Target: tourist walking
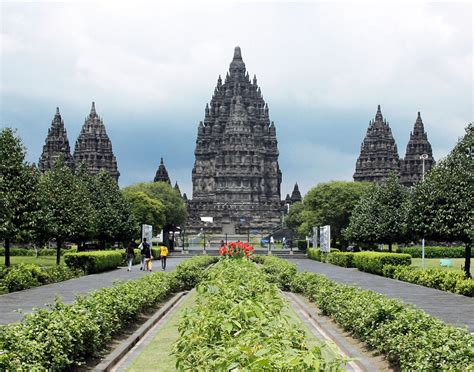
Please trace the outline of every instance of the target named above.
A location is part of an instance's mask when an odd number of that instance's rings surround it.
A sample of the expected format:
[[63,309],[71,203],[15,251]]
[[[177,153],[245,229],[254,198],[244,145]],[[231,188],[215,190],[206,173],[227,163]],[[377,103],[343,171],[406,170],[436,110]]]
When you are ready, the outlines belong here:
[[150,257],[151,253],[149,245],[146,238],[144,238],[139,247],[141,255],[141,265],[140,270],[147,270],[147,257],[146,252],[147,250]]
[[287,246],[286,237],[283,237],[282,240],[282,249],[287,249]]
[[164,272],[166,269],[166,264],[168,253],[168,248],[165,246],[161,246],[160,249],[160,257],[162,269]]
[[126,257],[128,266],[127,271],[130,272],[131,272],[132,267],[135,256],[134,247],[135,249],[135,243],[131,241],[128,245],[126,249]]
[[270,236],[270,250],[274,250],[275,248],[275,244],[274,237],[272,236]]

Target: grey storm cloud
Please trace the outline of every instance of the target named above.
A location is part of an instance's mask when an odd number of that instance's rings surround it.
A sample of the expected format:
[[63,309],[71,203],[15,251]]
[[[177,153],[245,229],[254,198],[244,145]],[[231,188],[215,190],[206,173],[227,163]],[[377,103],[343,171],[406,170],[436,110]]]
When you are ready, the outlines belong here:
[[178,181],[182,190],[191,195],[191,173],[197,125],[203,118],[205,105],[210,99],[219,74],[226,74],[235,44],[241,46],[244,60],[250,75],[256,74],[264,96],[270,107],[270,117],[276,124],[283,178],[282,197],[298,182],[303,193],[318,182],[334,179],[351,179],[360,145],[378,103],[389,121],[402,157],[417,113],[421,111],[436,160],[447,154],[472,118],[472,60],[473,56],[472,7],[471,3],[340,3],[246,2],[224,3],[179,2],[175,3],[110,2],[34,3],[13,2],[1,4],[1,110],[0,125],[15,127],[27,146],[29,161],[37,161],[56,106],[60,107],[72,147],[94,99],[111,138],[122,176],[121,185],[152,179],[162,155],[173,181]]

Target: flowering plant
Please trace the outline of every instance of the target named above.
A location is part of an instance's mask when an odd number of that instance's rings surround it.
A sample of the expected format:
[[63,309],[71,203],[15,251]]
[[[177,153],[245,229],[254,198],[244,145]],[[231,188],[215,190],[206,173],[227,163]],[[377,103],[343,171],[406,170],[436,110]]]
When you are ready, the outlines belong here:
[[219,249],[219,256],[233,258],[240,258],[244,257],[248,258],[252,255],[254,251],[254,247],[248,243],[238,242],[231,242],[224,246]]

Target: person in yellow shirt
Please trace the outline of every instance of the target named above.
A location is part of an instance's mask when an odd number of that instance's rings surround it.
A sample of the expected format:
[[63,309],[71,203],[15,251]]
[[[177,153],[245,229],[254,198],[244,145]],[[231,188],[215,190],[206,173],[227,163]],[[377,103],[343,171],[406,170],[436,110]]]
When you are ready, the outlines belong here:
[[166,261],[168,254],[168,248],[165,246],[161,246],[160,249],[160,257],[162,269],[164,272],[166,269]]

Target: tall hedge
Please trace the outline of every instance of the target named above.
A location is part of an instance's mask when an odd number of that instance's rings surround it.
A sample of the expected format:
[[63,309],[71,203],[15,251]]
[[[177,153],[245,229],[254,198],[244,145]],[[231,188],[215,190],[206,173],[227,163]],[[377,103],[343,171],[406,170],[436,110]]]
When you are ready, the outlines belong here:
[[67,266],[74,269],[81,269],[88,274],[97,273],[109,270],[114,269],[123,264],[123,256],[121,251],[114,250],[110,251],[96,251],[86,252],[68,253],[64,255],[64,260]]
[[355,267],[357,267],[360,271],[364,271],[370,273],[381,275],[383,275],[383,265],[400,265],[411,266],[411,256],[408,254],[391,253],[371,252],[360,252],[354,254],[353,262]]

